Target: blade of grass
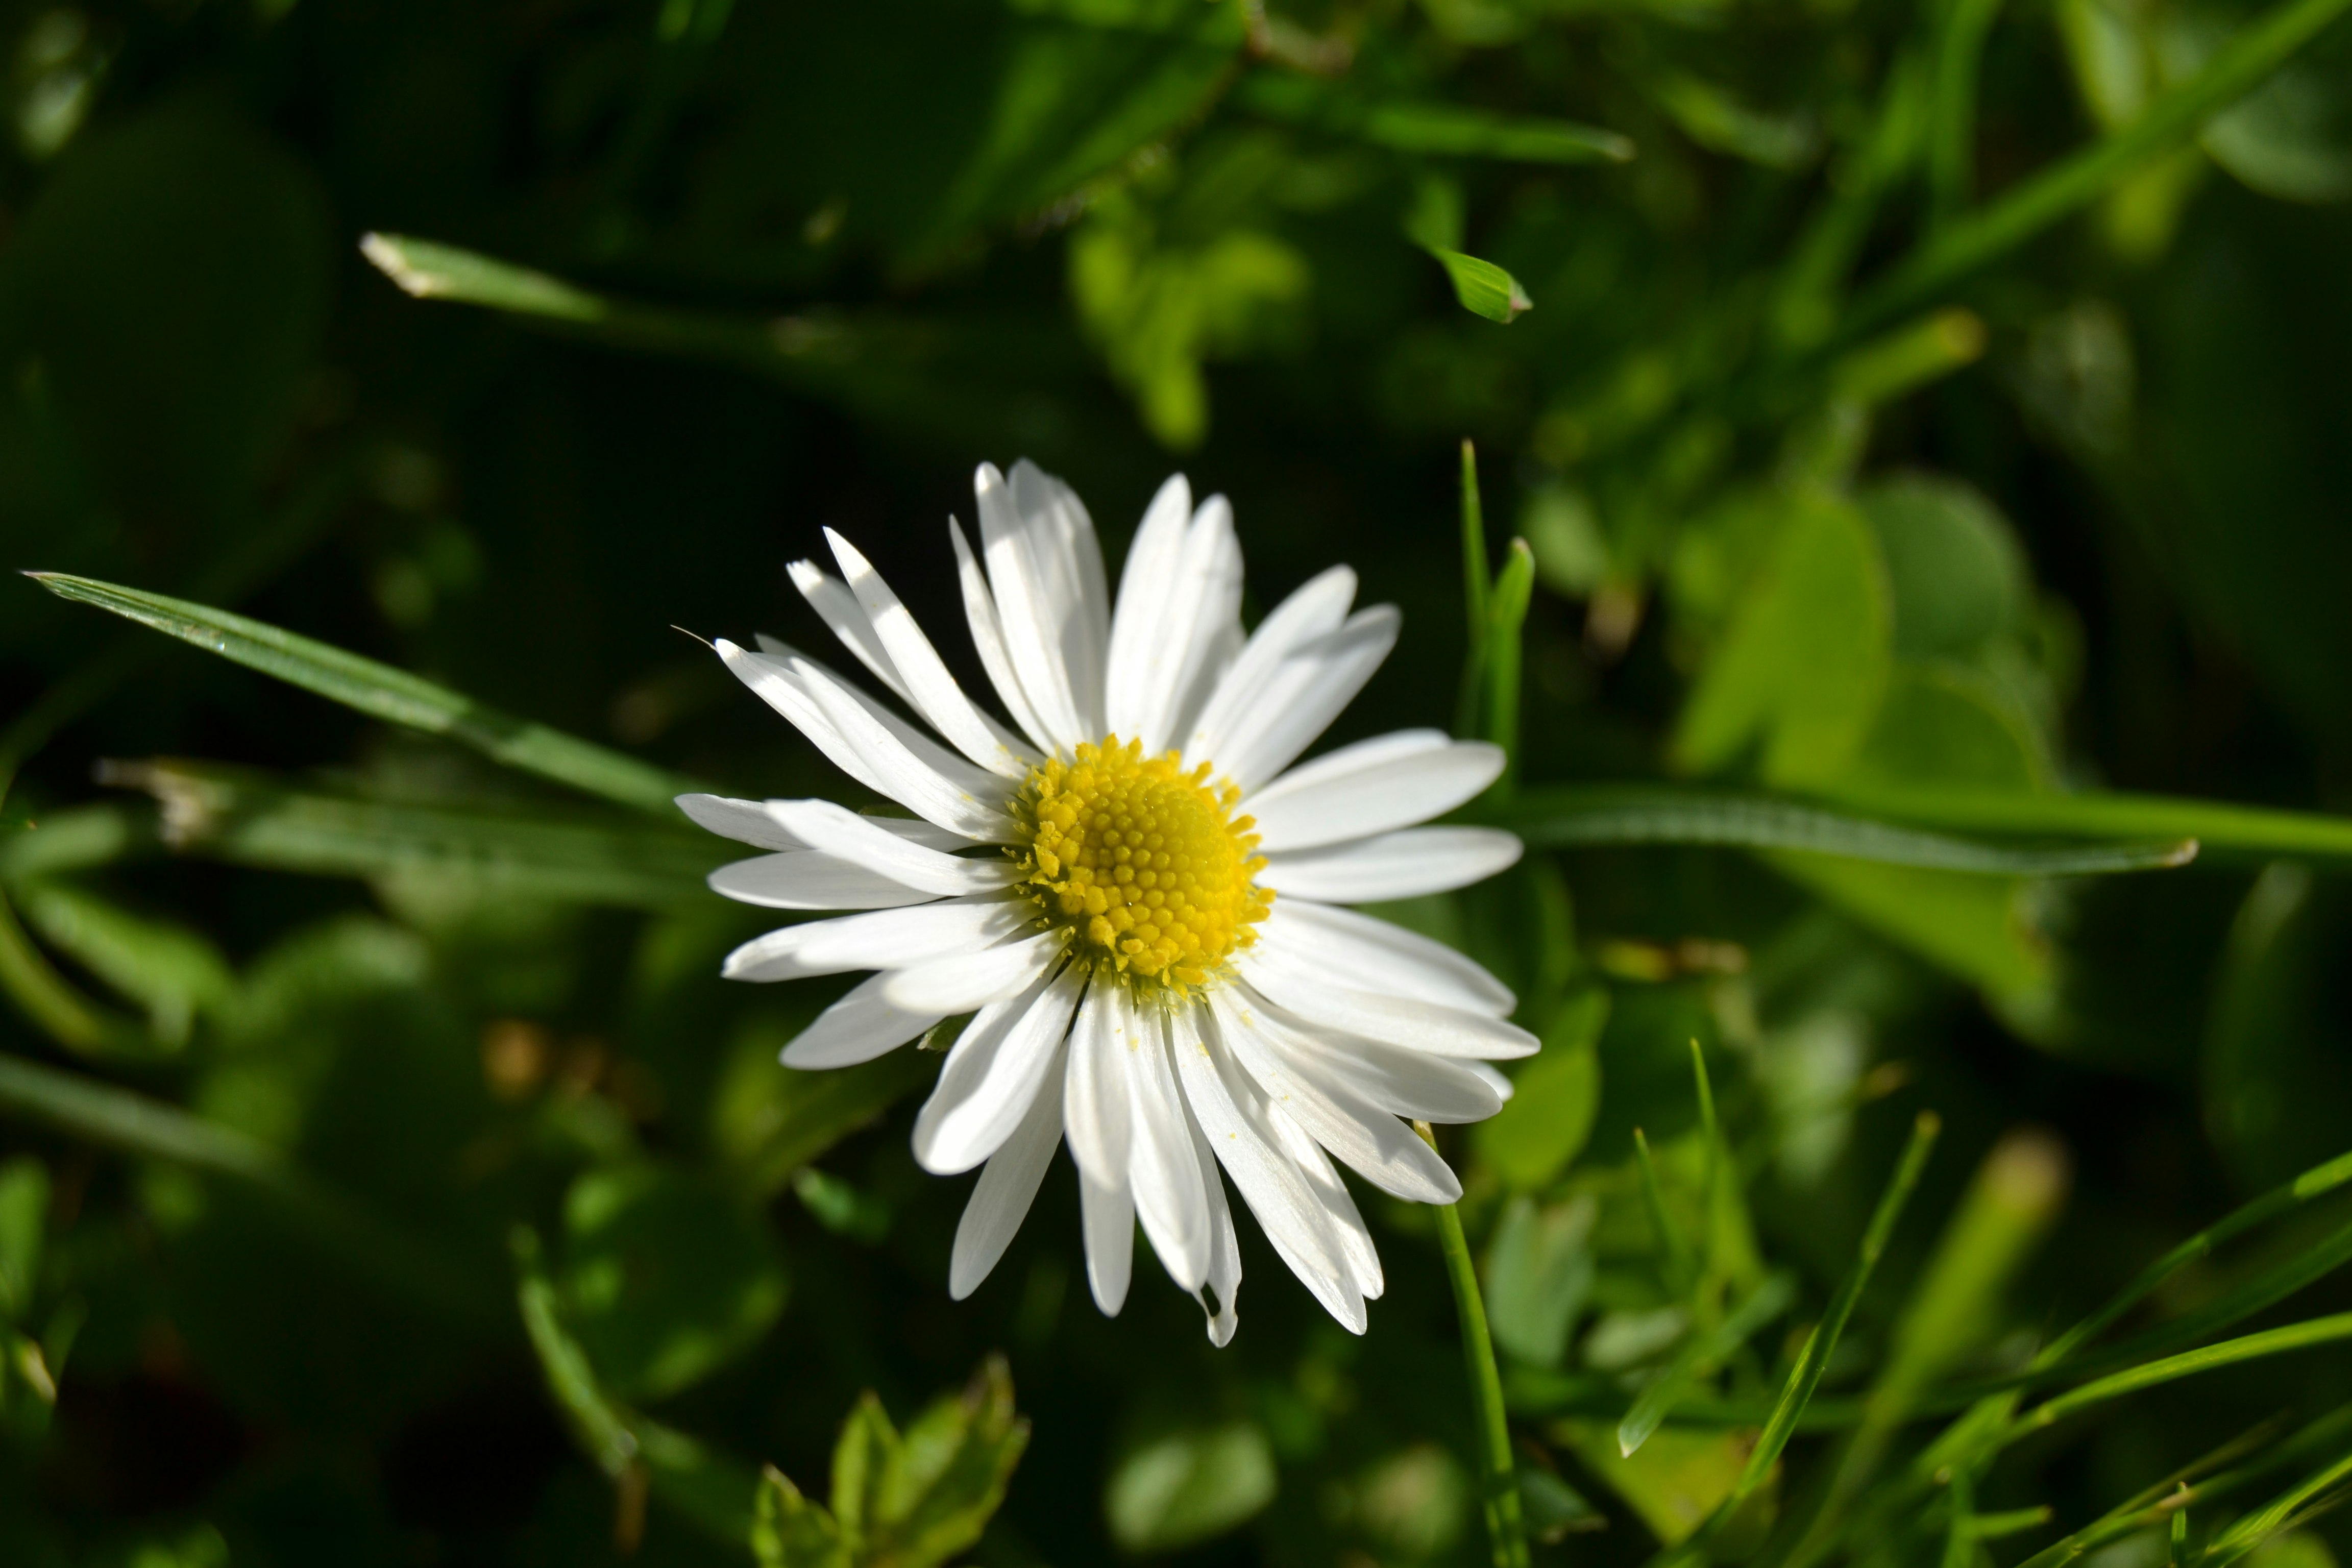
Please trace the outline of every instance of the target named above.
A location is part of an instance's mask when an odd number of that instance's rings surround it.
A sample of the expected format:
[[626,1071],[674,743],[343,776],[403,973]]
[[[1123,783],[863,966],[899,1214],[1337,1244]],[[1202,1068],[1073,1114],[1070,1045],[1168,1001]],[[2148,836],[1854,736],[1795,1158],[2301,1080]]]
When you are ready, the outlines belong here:
[[[2221,1536],[2210,1542],[2201,1561],[2210,1568],[2226,1568],[2258,1548],[2273,1536],[2294,1527],[2343,1500],[2340,1493],[2332,1497],[2324,1495],[2352,1478],[2352,1454],[2347,1452],[2258,1510],[2233,1523]],[[2176,1541],[2179,1540],[2180,1524],[2176,1521]],[[2177,1521],[2185,1521],[2185,1513],[2176,1516]],[[2177,1547],[2174,1561],[2181,1559]]]
[[1828,804],[1909,826],[1958,832],[2065,836],[2102,839],[2195,840],[2204,854],[2263,859],[2285,857],[2335,859],[2352,858],[2352,818],[2183,798],[2116,793],[2055,795],[1906,787],[1842,791]]
[[1654,1158],[1643,1131],[1637,1127],[1633,1133],[1645,1205],[1662,1256],[1661,1270],[1669,1292],[1677,1297],[1687,1298],[1695,1288],[1696,1279],[1689,1245],[1666,1208]]
[[1717,1364],[1788,1308],[1796,1295],[1793,1277],[1783,1272],[1770,1275],[1713,1331],[1693,1336],[1645,1389],[1619,1424],[1617,1434],[1622,1456],[1631,1457],[1658,1428],[1705,1368]]
[[242,1132],[127,1089],[0,1052],[0,1112],[34,1121],[86,1142],[232,1182],[265,1199],[307,1238],[382,1288],[461,1321],[494,1321],[495,1310],[473,1280],[431,1247],[409,1236],[289,1163],[278,1151]]
[[1712,1271],[1715,1260],[1721,1194],[1718,1184],[1726,1166],[1711,1083],[1701,1046],[1695,1036],[1690,1041],[1696,1099],[1700,1116],[1700,1129],[1705,1146],[1701,1204],[1703,1217],[1696,1272],[1703,1279]]
[[1466,437],[1461,447],[1461,500],[1460,534],[1465,606],[1465,651],[1458,694],[1454,727],[1456,735],[1465,738],[1476,732],[1480,690],[1489,632],[1489,601],[1491,584],[1475,447]]
[[2233,35],[2193,78],[2166,94],[2132,124],[2059,161],[1965,216],[1898,264],[1858,299],[1842,327],[1845,336],[1858,335],[1910,314],[1968,275],[2099,197],[2143,162],[2192,138],[2209,120],[2251,90],[2352,5],[2352,0],[2287,0]]
[[1455,105],[1368,100],[1297,72],[1255,71],[1242,79],[1234,90],[1234,102],[1252,112],[1348,136],[1399,152],[1557,164],[1628,161],[1634,155],[1634,143],[1618,132],[1563,121],[1503,114]]
[[2031,1409],[2012,1422],[1999,1439],[2001,1447],[2051,1426],[2068,1415],[2131,1393],[2250,1361],[2352,1338],[2352,1312],[2334,1314],[2242,1337],[2138,1365],[2074,1389]]
[[97,606],[379,719],[457,741],[500,763],[592,795],[667,816],[674,814],[673,797],[702,787],[693,782],[618,752],[492,709],[410,673],[279,628],[205,605],[82,577],[30,572],[44,587],[68,600]]
[[2197,840],[2181,837],[2139,843],[2093,843],[2045,847],[1987,843],[1780,798],[1666,785],[1549,785],[1527,790],[1488,814],[1491,820],[1516,832],[1533,847],[1654,844],[1799,850],[1875,862],[2007,876],[2091,875],[2162,868],[2183,865],[2198,852]]
[[1518,750],[1524,624],[1530,600],[1533,579],[1533,553],[1525,540],[1513,539],[1489,603],[1486,653],[1486,738],[1504,750],[1507,759],[1504,771],[1488,792],[1488,799],[1507,799],[1515,789],[1520,763]]

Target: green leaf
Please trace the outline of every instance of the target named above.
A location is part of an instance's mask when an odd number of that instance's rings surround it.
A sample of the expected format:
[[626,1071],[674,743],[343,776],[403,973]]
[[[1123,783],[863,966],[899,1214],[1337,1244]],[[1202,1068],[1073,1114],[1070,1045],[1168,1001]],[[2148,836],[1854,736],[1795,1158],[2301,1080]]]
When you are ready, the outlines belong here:
[[769,1194],[781,1190],[804,1167],[851,1133],[872,1122],[894,1105],[936,1079],[940,1058],[929,1049],[901,1049],[849,1068],[819,1071],[779,1070],[778,1053],[807,1018],[796,1016],[785,1027],[766,1020],[748,1030],[732,1049],[711,1104],[711,1140],[733,1179],[751,1193]]
[[235,978],[218,947],[198,932],[173,921],[138,914],[73,883],[45,880],[19,885],[14,891],[27,921],[44,939],[121,994],[145,1007],[152,1034],[163,1047],[175,1049],[187,1043],[196,1015],[218,1008],[230,995]]
[[732,855],[730,845],[704,834],[654,826],[617,814],[493,801],[463,804],[414,803],[291,788],[268,775],[199,763],[157,762],[110,765],[105,782],[147,791],[161,804],[167,844],[174,850],[247,866],[317,875],[425,879],[444,893],[652,909],[698,905],[708,901],[707,875]]
[[852,1560],[835,1519],[825,1509],[804,1497],[797,1487],[772,1465],[763,1468],[754,1514],[750,1544],[761,1568],[852,1568]]
[[1430,253],[1444,267],[1460,304],[1473,313],[1506,325],[1534,306],[1520,284],[1508,271],[1491,262],[1453,249],[1431,248]]
[[1895,652],[1905,658],[1968,657],[1997,634],[2018,625],[2028,608],[2032,589],[2029,566],[2008,522],[1977,490],[1955,479],[1911,474],[1866,486],[1855,499],[1878,540],[1893,595]]
[[564,1203],[565,1240],[559,1282],[570,1324],[607,1387],[625,1398],[659,1399],[698,1383],[754,1345],[782,1311],[787,1288],[785,1272],[767,1227],[756,1212],[730,1195],[656,1163],[642,1163],[584,1173],[573,1182]]
[[1858,750],[1876,712],[1890,668],[1893,607],[1875,538],[1856,509],[1826,494],[1808,493],[1785,498],[1764,568],[1740,595],[1720,644],[1711,652],[1677,724],[1673,751],[1678,767],[1701,773],[1722,770],[1753,744],[1762,746],[1761,774],[1773,784],[1817,784],[1837,777]]
[[1277,1485],[1272,1449],[1264,1433],[1254,1423],[1235,1422],[1220,1426],[1171,1433],[1147,1443],[1118,1460],[1105,1492],[1105,1510],[1113,1540],[1125,1551],[1139,1553],[1168,1553],[1225,1533],[1255,1516],[1274,1500]]
[[372,717],[457,741],[502,763],[599,796],[667,816],[673,814],[676,795],[698,791],[700,785],[627,756],[489,708],[409,673],[246,617],[195,604],[86,578],[47,573],[27,574],[62,598],[97,606],[330,699]]
[[2048,1426],[2072,1414],[2134,1392],[2265,1357],[2352,1339],[2352,1312],[2336,1314],[2231,1340],[2147,1363],[2099,1379],[2052,1399],[2019,1416],[2003,1437],[2003,1445]]
[[1486,1306],[1489,1327],[1496,1342],[1513,1356],[1534,1366],[1557,1366],[1562,1362],[1576,1321],[1583,1310],[1594,1279],[1595,1260],[1590,1240],[1598,1208],[1589,1195],[1542,1205],[1523,1193],[1507,1202],[1489,1241],[1485,1260]]
[[1561,1173],[1583,1148],[1598,1111],[1601,1090],[1599,1040],[1609,1013],[1610,993],[1596,984],[1575,994],[1560,1007],[1543,1032],[1543,1047],[1514,1077],[1514,1096],[1496,1116],[1475,1125],[1472,1133],[1473,1147],[1508,1185],[1524,1190],[1543,1187]]
[[[1030,1424],[1015,1411],[1009,1371],[1002,1357],[991,1356],[963,1391],[934,1400],[901,1436],[875,1394],[865,1393],[844,1424],[834,1455],[830,1517],[808,1502],[781,1475],[772,1476],[761,1508],[772,1507],[779,1530],[792,1529],[812,1556],[767,1559],[792,1564],[840,1563],[882,1568],[934,1568],[976,1542],[997,1509],[1028,1440]],[[841,1557],[826,1558],[828,1525],[840,1542]]]
[[[1608,845],[1668,844],[1790,850],[1894,866],[1914,866],[1992,876],[2084,875],[2162,868],[2182,865],[2199,850],[2198,839],[2179,837],[2159,841],[2080,844],[2049,847],[1992,843],[1930,832],[1788,799],[1671,785],[1544,785],[1522,790],[1509,803],[1488,813],[1489,819],[1519,834],[1531,847],[1565,847]],[[2347,853],[2352,853],[2352,832],[2347,832]]]

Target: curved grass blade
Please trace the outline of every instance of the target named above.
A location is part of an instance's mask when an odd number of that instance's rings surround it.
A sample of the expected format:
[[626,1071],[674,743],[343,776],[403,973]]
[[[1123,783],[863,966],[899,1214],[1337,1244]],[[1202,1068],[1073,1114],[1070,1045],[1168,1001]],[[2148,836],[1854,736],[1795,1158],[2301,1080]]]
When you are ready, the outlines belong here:
[[2063,836],[2106,839],[2193,839],[2207,852],[2267,859],[2283,856],[2335,859],[2352,858],[2352,818],[2177,797],[2112,793],[2044,794],[1908,787],[1838,791],[1837,805],[1897,824],[1955,832]]
[[2017,1418],[2001,1435],[1999,1445],[2002,1447],[2078,1411],[2139,1390],[2244,1362],[2352,1338],[2352,1312],[2334,1314],[2239,1338],[2133,1367],[2072,1390],[2037,1406]]
[[1784,1272],[1769,1276],[1712,1331],[1694,1336],[1645,1389],[1618,1426],[1620,1454],[1630,1458],[1664,1422],[1703,1368],[1718,1363],[1790,1306],[1795,1296],[1794,1278]]
[[2034,847],[1988,843],[1788,800],[1666,785],[1556,785],[1523,790],[1493,819],[1538,847],[1562,847],[1620,845],[1685,845],[1802,851],[1879,863],[2006,876],[2072,876],[2168,868],[2188,863],[2198,853],[2198,840],[2187,835],[2134,842]]
[[252,619],[204,605],[88,578],[47,573],[28,573],[46,588],[68,600],[95,605],[381,720],[457,741],[502,763],[594,795],[664,816],[674,815],[674,796],[701,789],[698,783],[552,729],[509,715],[404,671]]

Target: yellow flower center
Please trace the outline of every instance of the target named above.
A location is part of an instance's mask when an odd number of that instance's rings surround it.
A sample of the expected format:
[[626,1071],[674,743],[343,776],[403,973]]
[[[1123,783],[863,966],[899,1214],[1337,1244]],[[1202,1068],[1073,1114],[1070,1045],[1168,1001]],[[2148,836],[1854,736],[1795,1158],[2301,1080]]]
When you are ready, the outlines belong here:
[[1181,992],[1206,983],[1236,949],[1252,943],[1275,896],[1252,881],[1266,862],[1255,855],[1254,818],[1232,816],[1241,795],[1237,787],[1213,787],[1209,763],[1182,773],[1175,752],[1147,759],[1139,742],[1110,736],[1098,744],[1079,744],[1075,760],[1049,759],[1030,771],[1014,805],[1024,840],[1016,853],[1023,874],[1019,890],[1035,900],[1049,921],[1070,931],[1073,952],[1136,980]]

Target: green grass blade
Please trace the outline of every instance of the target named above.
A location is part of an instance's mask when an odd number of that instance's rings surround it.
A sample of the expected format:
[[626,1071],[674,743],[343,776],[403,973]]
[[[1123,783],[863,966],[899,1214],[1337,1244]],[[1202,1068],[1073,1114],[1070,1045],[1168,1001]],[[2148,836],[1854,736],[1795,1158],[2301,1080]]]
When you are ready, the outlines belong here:
[[2047,1427],[2067,1415],[2134,1392],[2250,1361],[2352,1338],[2352,1312],[2346,1311],[2245,1336],[2139,1365],[2095,1381],[2043,1403],[2017,1418],[2001,1436],[2000,1447]]
[[1693,1337],[1642,1394],[1620,1423],[1617,1433],[1621,1454],[1629,1458],[1654,1433],[1704,1369],[1718,1363],[1789,1307],[1796,1295],[1793,1277],[1783,1272],[1769,1276],[1714,1330]]
[[1486,738],[1504,750],[1507,759],[1504,772],[1491,788],[1489,798],[1507,798],[1515,788],[1519,768],[1519,732],[1524,624],[1530,600],[1533,580],[1533,553],[1525,540],[1513,539],[1489,602],[1486,653]]
[[2102,1354],[2069,1367],[2063,1363],[2052,1369],[2056,1376],[2092,1371],[2138,1359],[2169,1346],[2194,1341],[2230,1326],[2292,1295],[2352,1259],[2352,1223],[2347,1223],[2311,1247],[2299,1248],[2294,1254],[2214,1299]]
[[2145,161],[2191,138],[2210,119],[2262,82],[2294,53],[2352,5],[2352,0],[2289,0],[2235,34],[2196,75],[2164,96],[2133,123],[2033,175],[1962,219],[1898,265],[1856,301],[1844,328],[1849,335],[1868,331],[1913,312],[1955,283],[2097,198]]
[[2202,1560],[2208,1568],[2226,1568],[2252,1552],[2277,1534],[2293,1528],[2339,1501],[2342,1496],[2328,1496],[2352,1477],[2352,1454],[2347,1452],[2258,1510],[2233,1523],[2225,1532],[2210,1543]]
[[145,790],[159,801],[170,847],[236,864],[314,875],[371,877],[416,874],[488,896],[514,895],[625,908],[664,908],[704,902],[708,873],[736,855],[726,842],[612,814],[559,813],[543,806],[406,803],[289,789],[262,775],[173,762],[113,765],[104,782]]
[[2187,836],[2120,843],[2081,843],[2053,847],[1990,843],[1780,798],[1667,785],[1553,785],[1524,790],[1490,818],[1538,847],[1663,844],[1802,851],[1874,862],[2006,876],[2094,875],[2164,868],[2184,864],[2197,853],[2198,842]]
[[1475,731],[1481,683],[1489,633],[1489,600],[1492,589],[1474,443],[1465,438],[1461,448],[1461,509],[1460,535],[1465,605],[1465,653],[1457,699],[1455,733],[1465,738]]
[[2325,859],[2352,859],[2352,818],[2176,797],[2108,793],[2047,795],[1909,787],[1839,791],[1834,804],[1896,823],[1948,831],[2024,835],[2060,835],[2108,839],[2195,840],[2204,854],[2264,859],[2284,856]]
[[1633,1134],[1645,1205],[1662,1256],[1662,1272],[1669,1290],[1678,1296],[1688,1296],[1696,1282],[1688,1242],[1668,1212],[1649,1143],[1642,1128],[1635,1128]]
[[1431,247],[1429,252],[1444,268],[1460,304],[1474,314],[1500,324],[1508,324],[1534,306],[1521,284],[1510,272],[1496,264],[1460,251]]
[[503,763],[586,793],[660,815],[674,816],[673,797],[703,786],[635,759],[496,710],[404,671],[257,621],[194,603],[77,576],[35,572],[27,574],[64,599],[94,605],[386,721],[457,741]]
[[1235,86],[1234,101],[1254,113],[1353,138],[1399,152],[1554,164],[1629,161],[1636,151],[1631,139],[1607,130],[1554,119],[1509,115],[1457,105],[1367,100],[1314,79],[1293,72],[1257,71]]
[[1826,1312],[1807,1341],[1729,1497],[1717,1512],[1719,1520],[1761,1484],[1790,1438],[1799,1418],[1816,1390],[1838,1341],[1922,1173],[1941,1127],[1933,1112],[1922,1112],[1917,1119],[1895,1170],[1867,1226],[1854,1268],[1832,1299]]

